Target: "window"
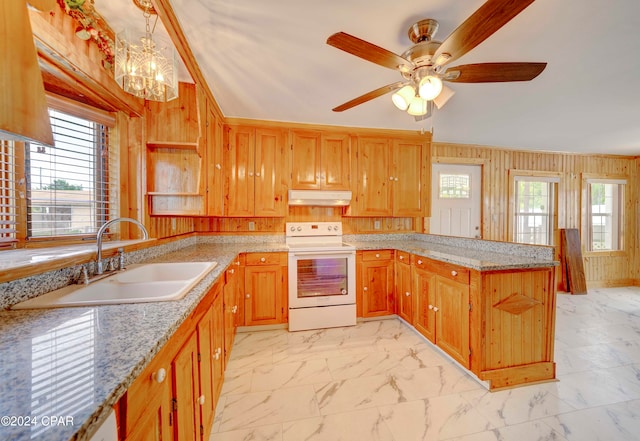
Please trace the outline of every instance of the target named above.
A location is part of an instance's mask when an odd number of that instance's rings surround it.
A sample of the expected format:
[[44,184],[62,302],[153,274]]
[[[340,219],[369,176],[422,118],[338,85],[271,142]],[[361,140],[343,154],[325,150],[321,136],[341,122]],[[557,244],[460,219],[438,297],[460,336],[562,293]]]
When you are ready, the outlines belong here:
[[0,247],[12,246],[17,241],[16,236],[16,228],[18,220],[17,213],[16,185],[19,178],[16,168],[15,153],[15,144],[11,141],[0,140]]
[[587,246],[590,251],[615,251],[623,249],[623,225],[624,191],[626,180],[596,179],[586,179],[587,199],[587,229],[588,239]]
[[101,225],[107,220],[109,207],[108,176],[108,150],[109,130],[105,125],[54,109],[49,109],[55,145],[53,148],[35,143],[27,143],[25,147],[25,170],[27,185],[27,219],[26,234],[28,238],[71,236],[95,234]]
[[560,178],[553,173],[547,172],[538,172],[516,171],[511,170],[512,204],[512,220],[511,237],[514,242],[538,245],[553,245],[556,222],[557,188]]
[[466,199],[470,198],[470,174],[440,174],[439,184],[439,198],[462,198]]

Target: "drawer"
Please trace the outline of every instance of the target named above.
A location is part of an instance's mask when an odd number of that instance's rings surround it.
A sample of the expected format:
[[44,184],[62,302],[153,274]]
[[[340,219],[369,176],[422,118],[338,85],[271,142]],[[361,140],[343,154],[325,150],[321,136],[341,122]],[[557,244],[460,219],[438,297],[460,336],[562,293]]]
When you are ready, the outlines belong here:
[[396,262],[398,262],[406,264],[410,264],[411,260],[410,259],[410,253],[402,251],[397,251],[396,250],[395,255]]
[[362,251],[362,261],[389,260],[393,259],[393,250],[371,250],[367,251]]
[[247,253],[245,256],[245,266],[268,265],[280,265],[286,263],[286,254],[282,253]]
[[411,255],[411,261],[414,266],[446,278],[457,281],[463,284],[470,284],[470,269],[444,262],[436,261],[421,256]]

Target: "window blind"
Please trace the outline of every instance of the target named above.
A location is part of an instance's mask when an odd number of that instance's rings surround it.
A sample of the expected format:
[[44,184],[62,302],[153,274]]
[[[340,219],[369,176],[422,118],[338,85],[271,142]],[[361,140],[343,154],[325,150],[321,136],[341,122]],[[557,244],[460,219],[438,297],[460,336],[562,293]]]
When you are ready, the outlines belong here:
[[55,144],[54,148],[34,143],[27,144],[25,154],[25,165],[27,181],[27,234],[29,238],[61,236],[94,235],[109,216],[108,167],[109,130],[105,125],[74,115],[50,108],[49,112]]

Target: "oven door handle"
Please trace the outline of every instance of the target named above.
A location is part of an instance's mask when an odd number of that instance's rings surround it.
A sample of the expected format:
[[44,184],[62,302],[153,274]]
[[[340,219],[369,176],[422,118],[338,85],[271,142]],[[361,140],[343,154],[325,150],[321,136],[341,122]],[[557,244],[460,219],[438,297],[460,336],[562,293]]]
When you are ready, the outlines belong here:
[[355,250],[347,251],[337,251],[290,251],[288,255],[296,257],[303,256],[303,257],[314,256],[323,256],[328,255],[343,256],[347,257],[351,255],[355,255]]

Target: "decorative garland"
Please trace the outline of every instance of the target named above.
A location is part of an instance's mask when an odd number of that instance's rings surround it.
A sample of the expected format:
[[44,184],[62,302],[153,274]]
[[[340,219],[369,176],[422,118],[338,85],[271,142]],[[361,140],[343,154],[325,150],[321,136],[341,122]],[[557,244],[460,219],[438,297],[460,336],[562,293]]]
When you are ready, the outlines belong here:
[[82,40],[90,40],[96,43],[100,51],[105,55],[102,64],[104,68],[110,70],[113,65],[115,52],[114,51],[114,42],[109,33],[105,31],[106,25],[95,9],[94,4],[94,0],[56,0],[61,8],[79,24],[76,30],[76,36]]

